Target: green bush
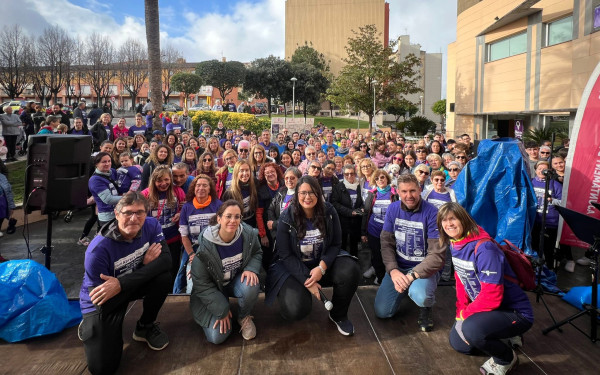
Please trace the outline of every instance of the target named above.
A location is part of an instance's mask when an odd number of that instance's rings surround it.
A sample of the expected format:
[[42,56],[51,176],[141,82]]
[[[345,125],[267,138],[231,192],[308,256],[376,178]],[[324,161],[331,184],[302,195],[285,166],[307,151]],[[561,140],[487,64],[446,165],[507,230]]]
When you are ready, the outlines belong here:
[[190,111],[190,115],[192,118],[192,122],[194,130],[194,134],[198,134],[201,123],[205,120],[214,129],[219,121],[222,121],[227,129],[238,129],[243,126],[247,130],[253,131],[254,133],[259,134],[265,129],[270,129],[270,118],[266,117],[257,117],[251,114],[231,112],[211,111]]
[[405,127],[405,133],[411,135],[415,133],[415,131],[417,135],[424,135],[431,131],[434,132],[436,128],[436,123],[423,116],[413,116],[407,123]]
[[406,126],[411,122],[409,121],[404,121],[396,123],[396,131],[399,132],[404,133],[406,130]]

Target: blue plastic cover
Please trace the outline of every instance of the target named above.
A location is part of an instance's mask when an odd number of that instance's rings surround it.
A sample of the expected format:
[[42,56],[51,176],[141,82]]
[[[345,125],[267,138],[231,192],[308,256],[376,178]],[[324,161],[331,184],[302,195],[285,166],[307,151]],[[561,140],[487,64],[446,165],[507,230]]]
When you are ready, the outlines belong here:
[[494,140],[484,140],[479,144],[477,157],[468,162],[459,175],[454,186],[457,200],[484,229],[499,242],[506,239],[525,251],[526,255],[537,256],[536,252],[531,248],[531,233],[535,219],[537,202],[530,178],[526,161],[525,150],[520,142],[511,138],[501,138]]
[[[583,304],[591,304],[592,290],[592,286],[577,286],[570,289],[569,292],[564,295],[563,299],[577,308],[583,311]],[[598,300],[600,300],[600,288],[597,292]]]
[[62,286],[53,273],[37,262],[30,260],[14,260],[0,264],[0,329],[0,338],[9,342],[17,342],[30,338],[55,333],[79,323],[82,318],[78,301],[69,302]]

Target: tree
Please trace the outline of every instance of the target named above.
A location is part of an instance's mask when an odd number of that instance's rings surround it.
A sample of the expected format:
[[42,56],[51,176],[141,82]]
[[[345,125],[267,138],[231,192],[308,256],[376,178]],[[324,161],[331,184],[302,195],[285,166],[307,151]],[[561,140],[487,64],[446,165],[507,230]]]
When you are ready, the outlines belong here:
[[323,54],[317,51],[306,43],[305,45],[296,49],[291,59],[292,69],[294,75],[297,79],[296,84],[296,98],[303,103],[303,111],[305,119],[307,114],[307,109],[309,106],[313,107],[320,104],[323,99],[323,95],[330,85],[330,77],[329,66],[326,62]]
[[86,49],[86,55],[87,65],[85,75],[91,87],[95,94],[99,105],[102,105],[102,98],[106,99],[109,95],[110,83],[117,74],[115,63],[115,55],[113,43],[108,36],[103,36],[97,33],[93,33],[87,38]]
[[3,30],[0,34],[0,86],[11,99],[15,99],[21,95],[28,83],[32,57],[33,55],[31,49],[32,44],[28,42],[28,39],[19,25],[16,24],[11,27],[5,26]]
[[[162,107],[162,72],[160,54],[160,38],[159,15],[158,0],[145,0],[145,15],[146,37],[148,49],[148,65],[151,102],[153,103],[153,108],[157,111],[161,111]],[[153,124],[153,129],[157,130],[162,128],[160,117],[155,116]]]
[[135,108],[137,96],[148,76],[148,72],[145,59],[147,55],[146,48],[136,39],[130,38],[120,47],[118,55],[119,63],[118,75],[125,90],[131,95],[132,101],[132,106]]
[[167,44],[166,48],[161,51],[162,76],[163,88],[162,92],[164,103],[168,103],[168,100],[172,92],[174,91],[171,85],[171,77],[175,74],[183,70],[183,66],[184,60],[182,54],[170,44]]
[[444,122],[446,115],[446,99],[442,99],[437,101],[433,104],[431,108],[433,112],[439,115],[440,115],[440,123],[442,124],[442,128],[443,128]]
[[243,63],[236,61],[227,61],[209,60],[198,63],[196,67],[196,72],[201,78],[203,82],[216,88],[219,90],[222,102],[223,104],[225,102],[225,98],[232,92],[234,88],[242,86],[244,83],[246,75],[246,69]]
[[57,26],[46,28],[42,34],[38,39],[38,45],[43,47],[35,50],[39,65],[45,73],[41,75],[41,83],[48,88],[55,104],[58,100],[58,94],[64,86],[71,62],[71,51],[73,42],[65,30]]
[[[374,25],[368,25],[360,28],[359,32],[353,31],[354,37],[349,38],[346,48],[348,57],[343,59],[346,64],[327,92],[327,99],[343,108],[347,107],[365,112],[369,118],[369,131],[372,131],[372,119],[379,110],[386,108],[389,102],[408,94],[419,92],[418,82],[419,76],[417,67],[421,64],[419,59],[411,53],[402,61],[397,61],[395,49],[397,42],[392,40],[386,47],[378,37],[379,33]],[[375,110],[373,104],[375,95]]]
[[417,105],[403,98],[401,99],[395,98],[388,103],[385,109],[388,113],[395,116],[395,121],[398,122],[401,115],[404,119],[404,121],[413,116],[417,113],[419,109]]
[[179,91],[183,93],[185,98],[185,107],[187,108],[188,97],[192,94],[197,93],[200,89],[202,85],[202,80],[200,76],[196,74],[192,73],[179,72],[175,74],[171,77],[171,85],[175,91]]
[[244,90],[251,94],[253,94],[259,98],[265,98],[269,101],[267,107],[269,118],[271,115],[271,104],[274,98],[286,97],[287,93],[291,94],[290,78],[293,76],[290,63],[278,57],[271,55],[266,58],[260,58],[253,61],[247,73],[244,85]]

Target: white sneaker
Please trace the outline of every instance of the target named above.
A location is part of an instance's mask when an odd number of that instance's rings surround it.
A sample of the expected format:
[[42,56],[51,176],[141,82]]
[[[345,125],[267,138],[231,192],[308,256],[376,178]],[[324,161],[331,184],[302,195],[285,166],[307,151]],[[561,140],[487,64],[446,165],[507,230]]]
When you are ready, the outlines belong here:
[[484,375],[504,375],[508,373],[517,366],[518,362],[518,358],[517,353],[513,351],[513,359],[510,364],[506,365],[502,365],[498,364],[491,358],[483,364],[480,368],[480,372]]
[[590,265],[591,261],[590,259],[584,256],[585,257],[580,258],[576,260],[576,263],[583,266],[587,266]]
[[575,269],[575,262],[572,260],[568,260],[565,264],[564,269],[568,272],[573,273]]
[[4,236],[4,233],[2,232],[0,232],[0,238]]
[[366,278],[370,278],[375,275],[375,271],[373,266],[370,267],[370,268],[363,273],[363,277]]
[[247,316],[241,320],[238,320],[238,324],[239,323],[241,327],[240,331],[242,335],[242,337],[246,340],[250,340],[255,338],[256,336],[256,328],[254,323],[253,322],[253,316]]

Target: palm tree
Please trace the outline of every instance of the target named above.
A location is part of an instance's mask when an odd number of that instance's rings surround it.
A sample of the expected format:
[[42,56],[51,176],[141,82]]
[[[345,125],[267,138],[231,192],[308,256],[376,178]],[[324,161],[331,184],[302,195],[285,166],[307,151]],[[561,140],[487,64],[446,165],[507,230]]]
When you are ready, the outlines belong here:
[[[151,94],[151,100],[155,113],[160,113],[163,104],[162,99],[162,72],[160,54],[160,38],[159,15],[158,0],[145,0],[145,13],[146,35],[147,42],[149,79]],[[162,126],[159,118],[156,115],[152,128],[160,130]]]

